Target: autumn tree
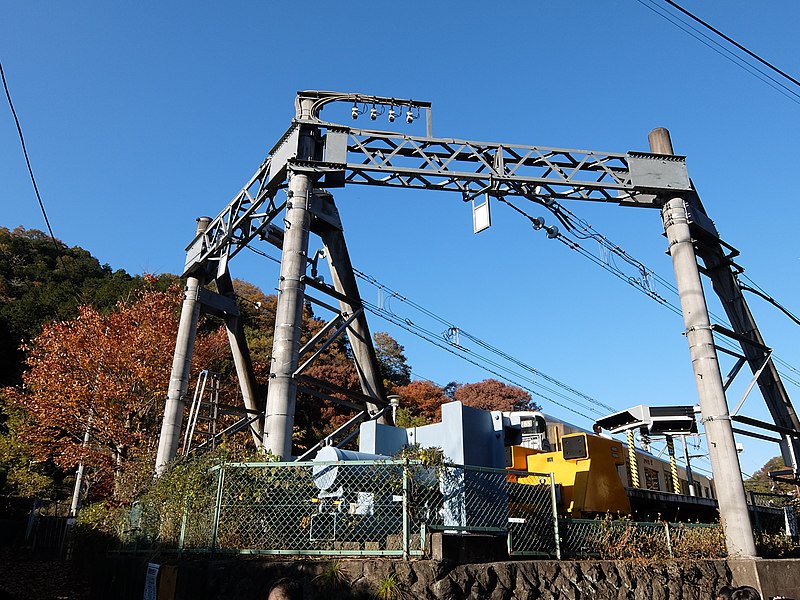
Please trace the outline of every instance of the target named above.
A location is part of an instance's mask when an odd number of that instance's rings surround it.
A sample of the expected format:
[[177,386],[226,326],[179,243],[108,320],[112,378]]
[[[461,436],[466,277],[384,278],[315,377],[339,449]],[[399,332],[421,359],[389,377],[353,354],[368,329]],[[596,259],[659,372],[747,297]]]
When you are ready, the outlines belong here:
[[[42,232],[34,229],[28,230],[20,227],[12,230],[0,226],[0,387],[20,384],[24,357],[21,345],[28,342],[38,334],[42,325],[53,320],[67,320],[77,317],[79,305],[90,305],[102,312],[112,310],[120,298],[145,285],[144,277],[132,277],[123,270],[113,270],[108,264],[102,264],[87,251],[77,246],[72,248]],[[169,284],[168,278],[163,278],[157,284],[164,290]]]
[[398,412],[398,425],[407,427],[436,422],[440,419],[440,408],[443,403],[451,401],[446,395],[443,388],[430,381],[418,380],[403,386],[396,387],[393,391],[402,398]]
[[[152,289],[140,292],[131,302],[119,302],[116,310],[106,315],[91,307],[82,306],[76,319],[48,323],[28,348],[23,387],[4,391],[11,405],[25,411],[28,423],[19,431],[20,439],[30,446],[37,460],[51,460],[62,469],[69,470],[80,462],[91,466],[92,482],[99,494],[110,492],[115,472],[135,453],[151,451],[157,442],[170,375],[172,349],[176,339],[178,311],[182,294],[177,285],[164,292]],[[197,356],[215,356],[219,337],[210,345],[200,336],[197,346]]]
[[532,400],[531,395],[526,391],[516,386],[506,384],[494,379],[487,379],[480,382],[459,385],[455,390],[454,395],[455,400],[462,402],[465,406],[469,406],[486,410],[497,410],[507,412],[521,410],[534,410],[540,408]]

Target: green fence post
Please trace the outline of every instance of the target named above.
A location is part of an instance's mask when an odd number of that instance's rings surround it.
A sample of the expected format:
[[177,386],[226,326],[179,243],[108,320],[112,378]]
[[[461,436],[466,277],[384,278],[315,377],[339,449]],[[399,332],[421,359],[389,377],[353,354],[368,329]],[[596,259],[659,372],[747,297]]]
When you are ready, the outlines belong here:
[[758,506],[756,498],[756,492],[750,490],[749,495],[750,495],[751,507],[753,512],[757,543],[762,544],[762,529],[760,521]]
[[408,495],[408,459],[406,459],[402,467],[402,508],[403,516],[402,520],[403,534],[403,558],[408,561],[409,558],[409,525],[408,512],[409,508]]
[[224,478],[225,472],[224,465],[219,465],[219,472],[217,484],[217,491],[215,501],[214,515],[212,525],[212,531],[210,551],[213,555],[217,545],[217,538],[220,515],[221,515],[222,493],[224,482]]
[[185,534],[186,529],[189,506],[189,502],[187,497],[184,506],[184,510],[182,516],[181,526],[179,535],[178,546],[178,556],[180,557],[184,548]]
[[550,472],[550,479],[551,507],[552,510],[553,526],[555,544],[556,558],[560,560],[561,559],[560,538],[557,504],[555,481],[555,477],[553,472]]

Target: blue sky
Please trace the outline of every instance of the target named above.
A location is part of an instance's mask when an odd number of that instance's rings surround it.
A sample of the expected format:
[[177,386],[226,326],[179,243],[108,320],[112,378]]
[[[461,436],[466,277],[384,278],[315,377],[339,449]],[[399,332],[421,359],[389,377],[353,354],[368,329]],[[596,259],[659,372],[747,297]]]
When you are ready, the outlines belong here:
[[[670,128],[676,153],[687,155],[688,170],[723,238],[741,251],[746,274],[798,313],[798,210],[791,180],[800,126],[800,105],[773,90],[633,0],[615,2],[361,3],[306,2],[303,6],[280,2],[3,3],[0,21],[0,55],[55,235],[70,245],[80,245],[111,266],[132,272],[179,272],[197,215],[216,215],[252,174],[291,121],[295,91],[306,88],[351,91],[432,101],[435,136],[620,152],[647,149],[647,133],[657,125]],[[470,208],[453,195],[350,186],[336,193],[354,265],[413,301],[524,362],[617,409],[639,404],[696,404],[696,393],[681,319],[572,251],[532,230],[525,220],[495,203],[491,230],[473,235]],[[789,1],[705,3],[686,0],[683,5],[790,73],[800,74],[794,43],[800,7]],[[670,282],[674,280],[657,211],[572,202],[566,206]],[[1,226],[44,229],[8,107],[0,109]],[[493,376],[373,316],[371,329],[389,331],[403,344],[415,374],[442,383],[475,381]],[[782,360],[800,369],[799,328],[759,299],[749,299],[764,336]],[[277,265],[244,253],[232,265],[232,273],[271,291],[277,284]],[[777,452],[776,447],[743,437],[742,469],[751,473]],[[396,313],[440,333],[445,328],[393,300]],[[546,411],[586,427],[592,422],[563,407],[542,401]],[[741,413],[766,420],[762,399],[754,391]],[[366,284],[361,292],[368,301],[378,303],[378,290]],[[735,405],[746,380],[728,398]],[[531,215],[554,218],[530,205]],[[786,381],[790,394],[798,396],[798,386]]]

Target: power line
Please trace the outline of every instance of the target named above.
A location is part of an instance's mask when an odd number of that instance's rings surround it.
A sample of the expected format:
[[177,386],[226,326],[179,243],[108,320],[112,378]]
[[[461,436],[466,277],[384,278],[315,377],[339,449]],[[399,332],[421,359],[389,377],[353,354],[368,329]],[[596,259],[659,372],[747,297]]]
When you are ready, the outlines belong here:
[[[362,299],[362,303],[369,312],[400,327],[410,333],[474,365],[487,372],[523,389],[536,396],[592,421],[597,419],[579,411],[532,387],[539,388],[563,400],[574,403],[599,416],[607,413],[594,407],[598,406],[613,413],[616,409],[589,396],[523,362],[518,359],[457,327],[451,322],[411,300],[380,282],[375,278],[353,267],[356,276],[376,287],[382,292],[388,292],[390,297],[400,301],[450,329],[457,329],[461,334],[475,342],[480,346],[523,368],[528,374],[520,373],[495,360],[474,352],[459,344],[445,338],[440,334],[415,323],[411,319],[402,317],[387,308],[385,303],[379,306]],[[280,263],[279,259],[248,245],[249,250],[276,263]],[[567,394],[529,378],[531,375],[541,378],[566,391]],[[586,401],[585,403],[568,394],[572,394]]]
[[30,178],[46,225],[57,252],[57,258],[59,255],[60,249],[56,240],[39,191],[34,175],[26,146],[20,122],[13,104],[3,68],[0,61],[0,75],[5,93],[17,130]]
[[[604,260],[581,245],[579,241],[570,239],[555,228],[545,228],[543,218],[535,218],[503,197],[498,199],[530,221],[534,229],[546,231],[550,239],[556,239],[563,244],[646,295],[678,316],[682,316],[682,309],[656,292],[652,285],[651,280],[657,281],[675,296],[680,296],[677,287],[635,258],[609,239],[595,230],[591,225],[555,201],[549,201],[546,206],[567,228],[570,234],[579,239],[593,239],[612,256],[618,256],[638,271],[639,277],[629,275],[612,260]],[[715,343],[735,352],[740,351],[740,347],[730,339],[723,337]],[[800,370],[772,354],[773,361],[782,365],[800,376]],[[779,369],[778,371],[784,379],[800,387],[800,382]],[[726,323],[726,320],[709,309],[709,315],[718,323]],[[765,296],[769,295],[750,279],[746,278]],[[786,311],[783,307],[777,306],[782,310]]]
[[740,289],[754,293],[769,303],[777,308],[782,312],[796,324],[800,325],[800,319],[777,301],[759,286],[749,278],[742,276],[752,283],[753,287],[740,283],[739,284]]
[[[437,314],[416,303],[394,290],[381,283],[377,279],[354,268],[356,276],[376,287],[383,292],[388,292],[390,299],[394,298],[433,319],[448,328],[448,332],[453,331],[477,344],[484,349],[516,365],[533,376],[541,378],[573,395],[581,398],[593,405],[598,406],[608,411],[614,411],[615,409],[541,371],[513,356],[464,330]],[[386,308],[386,305],[380,306],[364,303],[370,305],[371,310],[380,316],[402,319],[392,311]],[[418,328],[438,338],[442,335],[423,328],[409,319],[404,319],[404,324],[409,327]],[[519,377],[527,377],[507,368],[494,360],[480,356],[495,367],[508,371]],[[463,346],[455,340],[449,340],[445,336],[447,343],[461,351],[468,353],[473,352]],[[557,395],[561,393],[532,380],[531,384],[540,386]],[[569,397],[561,395],[566,399]]]
[[702,31],[688,23],[679,19],[655,6],[653,0],[636,0],[648,9],[671,23],[730,62],[744,70],[794,102],[800,104],[800,94],[768,74],[758,69],[757,65],[753,65]]
[[773,71],[777,73],[796,85],[800,87],[800,81],[791,76],[771,63],[767,61],[734,40],[705,21],[701,19],[686,9],[671,0],[664,0],[665,2],[724,39],[733,45]]

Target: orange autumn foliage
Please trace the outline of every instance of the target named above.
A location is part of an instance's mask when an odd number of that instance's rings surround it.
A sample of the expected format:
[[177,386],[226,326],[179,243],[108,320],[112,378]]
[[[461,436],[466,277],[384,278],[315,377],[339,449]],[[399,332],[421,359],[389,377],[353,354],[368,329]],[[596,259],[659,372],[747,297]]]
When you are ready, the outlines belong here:
[[[10,402],[26,410],[28,426],[20,433],[31,446],[38,460],[51,460],[61,468],[71,469],[80,462],[90,465],[95,481],[108,483],[132,450],[145,451],[152,449],[157,441],[168,386],[182,292],[177,285],[164,292],[145,288],[130,302],[119,302],[115,311],[105,315],[88,306],[81,307],[75,320],[48,323],[26,349],[27,359],[23,387],[5,390]],[[217,354],[223,337],[215,331],[199,337],[195,354],[197,365]],[[88,430],[89,444],[82,444]]]

